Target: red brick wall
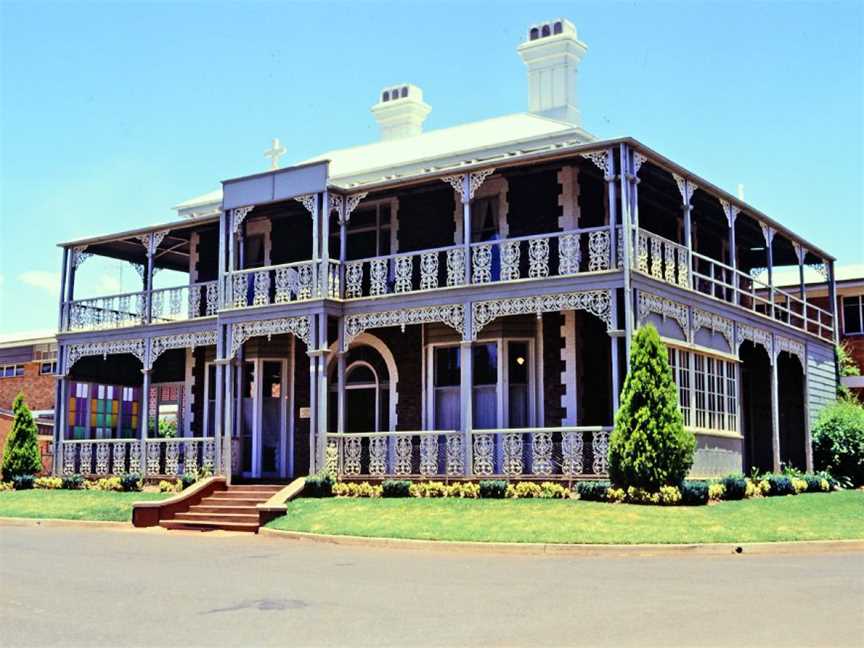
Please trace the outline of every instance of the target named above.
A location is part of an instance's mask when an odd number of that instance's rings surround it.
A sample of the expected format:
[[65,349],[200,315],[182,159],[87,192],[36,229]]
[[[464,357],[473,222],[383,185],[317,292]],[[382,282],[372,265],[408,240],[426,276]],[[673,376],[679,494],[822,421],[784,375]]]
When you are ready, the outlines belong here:
[[19,392],[23,392],[28,406],[32,410],[49,410],[54,408],[55,394],[55,379],[50,375],[39,375],[40,362],[24,363],[24,375],[17,377],[0,378],[0,409],[11,409],[15,398]]

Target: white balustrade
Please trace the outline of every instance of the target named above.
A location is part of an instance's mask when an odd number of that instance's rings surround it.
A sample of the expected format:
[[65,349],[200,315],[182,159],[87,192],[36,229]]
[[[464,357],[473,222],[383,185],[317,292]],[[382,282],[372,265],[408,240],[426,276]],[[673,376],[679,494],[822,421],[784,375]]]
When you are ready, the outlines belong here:
[[145,320],[146,293],[142,291],[73,301],[66,304],[65,331],[83,331],[109,329],[142,325]]
[[449,477],[506,478],[533,477],[556,479],[606,475],[608,444],[611,428],[599,426],[576,427],[473,430],[470,435],[470,470],[466,471],[466,435],[457,431],[383,432],[327,434],[329,469],[344,478],[381,478],[401,477],[445,479]]
[[127,473],[141,473],[142,465],[146,468],[144,477],[177,477],[183,474],[197,474],[201,467],[215,473],[215,440],[211,437],[148,438],[144,444],[144,454],[142,458],[142,441],[135,439],[65,440],[61,441],[62,475],[80,474],[86,476],[104,477],[110,475],[118,476]]
[[[223,308],[243,308],[251,306],[261,306],[307,300],[319,297],[323,288],[317,282],[318,274],[315,262],[307,261],[236,271],[226,275]],[[328,265],[327,274],[327,289],[329,297],[337,297],[339,292],[339,263],[331,261]]]

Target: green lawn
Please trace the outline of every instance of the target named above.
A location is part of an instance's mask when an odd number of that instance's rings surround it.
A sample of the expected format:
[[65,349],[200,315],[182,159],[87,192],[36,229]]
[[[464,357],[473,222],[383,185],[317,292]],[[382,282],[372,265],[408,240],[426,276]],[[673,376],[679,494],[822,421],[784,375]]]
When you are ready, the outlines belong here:
[[698,507],[661,507],[560,500],[367,499],[332,498],[326,499],[299,499],[289,503],[287,515],[269,523],[270,528],[325,534],[463,541],[615,544],[666,543],[756,542],[827,539],[864,539],[864,491],[841,492],[755,499]]
[[28,518],[118,521],[131,521],[132,503],[137,501],[163,499],[169,495],[158,493],[91,491],[82,490],[27,490],[23,491],[0,491],[0,517],[13,517]]

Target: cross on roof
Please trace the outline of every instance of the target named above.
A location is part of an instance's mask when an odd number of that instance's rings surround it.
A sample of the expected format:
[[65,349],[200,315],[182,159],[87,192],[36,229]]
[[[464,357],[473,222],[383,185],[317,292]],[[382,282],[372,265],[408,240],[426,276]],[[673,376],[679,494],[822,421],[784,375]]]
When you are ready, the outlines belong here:
[[272,145],[269,150],[265,151],[264,156],[271,158],[271,169],[274,170],[279,168],[279,158],[283,156],[286,152],[286,150],[281,144],[278,138],[274,138],[272,141]]

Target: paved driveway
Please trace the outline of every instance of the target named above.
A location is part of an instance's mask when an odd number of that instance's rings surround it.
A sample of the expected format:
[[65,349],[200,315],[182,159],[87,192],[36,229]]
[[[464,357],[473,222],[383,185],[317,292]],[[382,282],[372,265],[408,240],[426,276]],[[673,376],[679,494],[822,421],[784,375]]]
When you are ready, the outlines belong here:
[[355,646],[422,646],[717,645],[860,646],[864,630],[864,555],[851,553],[828,555],[629,558],[481,555],[337,547],[250,536],[57,528],[0,527],[0,646],[214,646],[218,645]]

